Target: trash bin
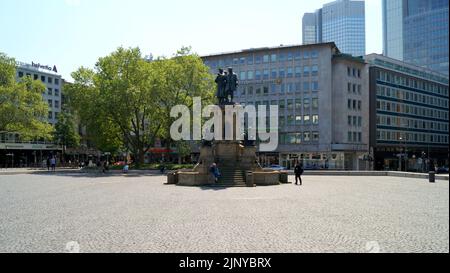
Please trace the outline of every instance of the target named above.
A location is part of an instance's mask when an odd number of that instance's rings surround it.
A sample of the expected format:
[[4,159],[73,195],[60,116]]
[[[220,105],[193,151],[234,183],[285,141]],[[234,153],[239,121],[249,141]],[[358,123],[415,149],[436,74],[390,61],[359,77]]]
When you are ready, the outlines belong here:
[[289,183],[288,180],[288,172],[284,171],[280,171],[280,179],[279,177],[280,182],[284,184],[288,184]]
[[429,173],[429,182],[431,183],[435,183],[435,177],[436,173],[432,171],[430,172]]
[[254,184],[254,177],[252,172],[246,172],[246,186],[248,187],[252,187],[256,186]]
[[169,185],[173,185],[178,184],[178,179],[177,172],[171,172],[167,174],[167,184]]

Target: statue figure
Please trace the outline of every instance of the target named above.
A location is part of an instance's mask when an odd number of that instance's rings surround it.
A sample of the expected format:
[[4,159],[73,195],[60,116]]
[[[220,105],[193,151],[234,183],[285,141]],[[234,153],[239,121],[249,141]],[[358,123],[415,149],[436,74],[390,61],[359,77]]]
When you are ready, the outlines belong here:
[[[239,84],[238,78],[236,74],[234,73],[232,68],[230,66],[228,69],[228,74],[226,77],[226,90],[225,88],[226,94],[227,102],[233,102],[234,96],[234,92],[236,91]],[[228,98],[231,97],[231,98],[229,101]]]
[[219,72],[217,76],[215,81],[217,85],[217,91],[216,96],[218,99],[219,100],[219,104],[222,105],[225,101],[227,97],[226,92],[227,78],[225,74],[223,69],[219,69]]

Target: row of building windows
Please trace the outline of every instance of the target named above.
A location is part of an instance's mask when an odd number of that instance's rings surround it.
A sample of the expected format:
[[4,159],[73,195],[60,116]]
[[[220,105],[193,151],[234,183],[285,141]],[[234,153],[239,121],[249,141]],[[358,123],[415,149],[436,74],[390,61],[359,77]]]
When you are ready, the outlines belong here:
[[358,100],[356,100],[348,99],[348,110],[361,111],[362,109],[362,101]]
[[[317,98],[304,98],[303,100],[301,99],[274,100],[270,101],[270,105],[278,105],[280,114],[281,113],[283,113],[286,109],[290,111],[293,110],[301,111],[302,110],[315,110],[317,111],[319,107],[319,99]],[[255,105],[257,109],[260,105],[262,105],[268,107],[269,105],[269,101],[259,101],[255,102],[249,101],[251,102],[241,102],[241,105],[245,106],[248,105]]]
[[362,143],[362,133],[360,132],[353,132],[349,131],[348,134],[348,142],[351,143]]
[[[40,76],[40,80],[44,83],[46,83],[58,85],[60,84],[60,80],[57,78],[48,77],[41,75],[43,76]],[[29,73],[24,74],[24,72],[20,71],[18,73],[19,78],[21,78],[25,76],[26,75],[27,77],[31,77],[32,75]],[[36,80],[38,80],[39,79],[39,75],[35,74],[33,74],[33,79]]]
[[444,111],[430,108],[411,105],[400,103],[391,102],[382,100],[377,100],[377,110],[378,110],[400,114],[406,114],[418,116],[418,118],[424,117],[431,118],[439,119],[448,120],[448,111]]
[[286,93],[301,92],[301,91],[306,92],[312,91],[316,92],[319,91],[319,84],[316,80],[312,82],[303,82],[291,83],[273,84],[262,86],[252,86],[244,85],[239,87],[238,91],[240,96],[266,95],[270,93],[273,94],[281,93],[282,94]]
[[358,94],[361,95],[362,93],[362,85],[360,84],[356,84],[348,83],[347,85],[347,89],[348,93]]
[[348,116],[348,124],[349,126],[358,127],[362,127],[362,117],[358,116]]
[[307,66],[300,67],[302,66],[282,68],[278,68],[259,70],[255,70],[243,71],[239,72],[240,79],[241,81],[252,80],[264,80],[275,79],[292,78],[296,78],[314,76],[318,76],[319,69],[317,65]]
[[53,90],[52,88],[48,88],[48,90],[47,94],[51,96],[53,95],[58,97],[60,96],[60,92],[59,89],[55,89]]
[[54,101],[50,99],[49,98],[48,103],[49,108],[54,108],[59,109],[60,105],[60,102],[57,100]]
[[48,118],[49,120],[53,119],[53,118],[57,120],[59,115],[59,112],[55,112],[49,111],[48,114]]
[[228,58],[216,61],[205,61],[205,65],[212,67],[223,67],[232,65],[236,66],[243,65],[264,64],[271,63],[295,61],[314,59],[318,58],[318,51],[314,50],[312,51],[305,51],[301,52],[299,51],[283,53],[275,54],[253,54],[242,57]]
[[448,86],[445,86],[427,81],[410,78],[405,77],[401,76],[395,74],[382,71],[377,71],[377,80],[385,82],[399,85],[420,90],[445,96],[448,96]]
[[279,135],[280,139],[279,140],[282,145],[296,144],[300,144],[306,142],[319,142],[319,132],[315,131],[307,131],[309,132],[289,133],[282,133]]
[[361,77],[361,70],[356,68],[347,67],[347,73],[348,77],[362,78]]
[[393,88],[377,85],[377,96],[389,97],[402,100],[426,104],[446,108],[448,108],[448,99],[444,99],[440,98],[434,96],[426,95],[419,93],[405,90]]
[[377,141],[385,141],[396,142],[399,144],[407,144],[408,142],[421,143],[438,143],[448,145],[448,135],[430,134],[424,133],[408,132],[404,132],[388,130],[377,130]]
[[377,115],[377,125],[386,126],[393,126],[411,129],[426,130],[433,130],[447,132],[448,134],[448,123],[432,121],[428,121],[408,118],[402,117],[397,117],[382,115]]
[[319,125],[319,115],[288,115],[287,117],[285,116],[280,116],[279,119],[279,125],[280,127],[291,126],[314,125]]

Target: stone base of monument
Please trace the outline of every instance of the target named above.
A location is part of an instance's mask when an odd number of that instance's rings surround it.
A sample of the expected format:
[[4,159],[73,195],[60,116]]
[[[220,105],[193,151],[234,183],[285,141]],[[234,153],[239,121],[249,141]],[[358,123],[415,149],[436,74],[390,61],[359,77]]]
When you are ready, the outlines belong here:
[[[192,170],[184,170],[175,172],[168,175],[168,184],[175,184],[181,186],[206,186],[229,187],[250,187],[259,186],[280,185],[280,172],[273,171],[265,171],[258,165],[255,146],[243,146],[240,141],[216,141],[210,146],[202,146],[200,152],[200,163]],[[220,180],[216,184],[214,178],[209,169],[213,163],[216,163],[221,174]]]

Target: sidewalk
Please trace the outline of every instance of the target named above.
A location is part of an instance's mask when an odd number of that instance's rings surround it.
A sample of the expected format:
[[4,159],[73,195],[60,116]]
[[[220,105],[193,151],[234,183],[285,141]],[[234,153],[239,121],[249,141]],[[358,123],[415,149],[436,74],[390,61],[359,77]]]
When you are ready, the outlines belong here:
[[[17,168],[9,169],[2,168],[0,171],[0,175],[9,175],[32,174],[43,174],[47,173],[51,174],[52,172],[46,169],[38,168]],[[99,170],[83,170],[76,168],[57,168],[55,172],[57,173],[78,174],[104,174]],[[127,174],[160,174],[160,170],[130,170]],[[107,174],[111,174],[115,175],[124,173],[120,170],[110,170],[105,173]]]

